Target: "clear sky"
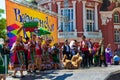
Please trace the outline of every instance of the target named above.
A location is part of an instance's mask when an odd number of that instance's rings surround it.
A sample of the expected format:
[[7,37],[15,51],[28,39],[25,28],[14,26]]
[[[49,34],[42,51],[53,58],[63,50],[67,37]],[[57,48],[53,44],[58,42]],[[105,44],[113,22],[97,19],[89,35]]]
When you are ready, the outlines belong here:
[[[5,12],[5,0],[0,0],[0,9],[4,9]],[[2,17],[6,18],[6,11],[2,16]]]

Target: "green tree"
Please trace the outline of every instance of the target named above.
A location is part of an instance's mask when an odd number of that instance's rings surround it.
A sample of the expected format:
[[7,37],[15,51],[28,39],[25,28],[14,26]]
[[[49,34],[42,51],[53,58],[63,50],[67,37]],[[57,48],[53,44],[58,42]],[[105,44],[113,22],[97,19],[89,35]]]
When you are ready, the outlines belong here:
[[2,9],[0,9],[0,38],[1,38],[5,39],[6,37],[6,19],[4,18],[2,18],[2,14],[4,14],[4,10]]
[[0,18],[1,16],[4,12],[4,10],[2,9],[0,9]]

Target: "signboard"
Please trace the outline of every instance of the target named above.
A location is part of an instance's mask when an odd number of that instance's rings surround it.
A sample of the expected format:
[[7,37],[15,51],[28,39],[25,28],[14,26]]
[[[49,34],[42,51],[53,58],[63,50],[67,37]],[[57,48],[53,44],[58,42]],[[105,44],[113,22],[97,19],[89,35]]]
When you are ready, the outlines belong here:
[[[37,21],[38,23],[38,27],[41,27],[46,29],[51,32],[50,36],[47,37],[51,37],[49,38],[53,39],[54,42],[57,42],[58,40],[57,25],[57,18],[53,16],[47,14],[38,10],[35,10],[31,8],[15,3],[8,0],[6,0],[6,13],[7,23],[8,37],[9,37],[13,40],[15,40],[17,35],[18,35],[17,33],[19,30],[23,25],[23,23],[28,22]],[[22,31],[19,33],[22,35],[24,35],[24,32]]]

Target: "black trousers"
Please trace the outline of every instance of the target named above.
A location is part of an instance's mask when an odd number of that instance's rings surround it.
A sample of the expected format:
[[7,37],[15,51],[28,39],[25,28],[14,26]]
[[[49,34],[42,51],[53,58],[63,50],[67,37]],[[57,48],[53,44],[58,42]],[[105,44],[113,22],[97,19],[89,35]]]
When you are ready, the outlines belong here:
[[25,55],[25,59],[26,71],[28,68],[28,52],[26,50]]
[[66,55],[68,57],[66,58],[70,60],[71,59],[71,55],[70,52],[66,52],[62,54],[64,55],[62,56]]
[[81,66],[84,68],[84,67],[88,67],[88,62],[89,58],[88,60],[89,56],[89,51],[88,50],[86,51],[82,51],[83,56],[81,57],[83,58]]
[[106,60],[100,60],[100,68],[102,66],[102,62],[106,68],[107,67]]
[[92,66],[93,64],[93,55],[91,54],[89,54],[89,66]]
[[114,65],[119,65],[119,61],[114,61]]

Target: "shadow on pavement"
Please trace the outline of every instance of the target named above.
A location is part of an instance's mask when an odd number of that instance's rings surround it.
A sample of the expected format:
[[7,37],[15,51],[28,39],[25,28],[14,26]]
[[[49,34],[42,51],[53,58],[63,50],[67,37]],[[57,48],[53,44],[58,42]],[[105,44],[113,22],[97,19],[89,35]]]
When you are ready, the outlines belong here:
[[58,74],[53,70],[49,71],[42,71],[34,73],[32,73],[25,75],[25,77],[19,79],[22,80],[29,80],[42,79],[48,79],[52,80],[55,76],[53,75]]
[[60,76],[58,76],[54,79],[52,80],[64,80],[68,77],[72,76],[74,74],[72,73],[68,74],[64,74]]

